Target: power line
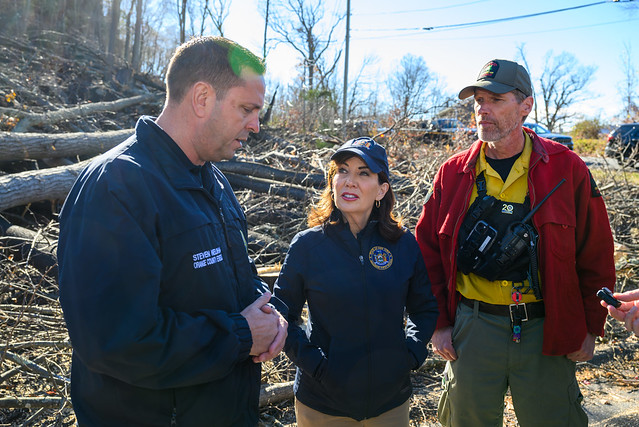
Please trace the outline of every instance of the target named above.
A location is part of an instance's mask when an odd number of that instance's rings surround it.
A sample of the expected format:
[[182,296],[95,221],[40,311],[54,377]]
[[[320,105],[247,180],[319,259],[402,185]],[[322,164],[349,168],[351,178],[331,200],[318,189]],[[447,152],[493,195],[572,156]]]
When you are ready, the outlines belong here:
[[[619,3],[619,0],[605,0],[598,2],[554,10],[529,14],[512,17],[502,18],[490,20],[479,21],[468,23],[443,25],[439,26],[402,28],[390,29],[373,29],[369,28],[363,29],[353,29],[353,31],[373,31],[377,32],[400,31],[422,31],[445,30],[458,29],[511,21],[557,13],[562,12],[579,9],[595,6],[607,3]],[[630,2],[635,0],[626,0],[622,2]]]
[[[629,22],[639,20],[639,17],[635,18],[629,18],[627,19],[594,24],[590,24],[571,27],[559,27],[546,30],[538,30],[527,32],[506,34],[482,35],[474,35],[472,39],[479,39],[500,38],[525,35],[564,31],[579,29],[596,27],[614,24]],[[392,36],[381,36],[357,37],[357,40],[370,40],[396,38],[409,38],[415,36],[423,36],[426,34],[422,31],[413,31],[415,32],[399,34]],[[465,35],[464,37],[448,38],[443,39],[438,37],[436,40],[463,40],[468,38]]]
[[429,12],[433,11],[450,9],[454,8],[461,7],[485,2],[490,0],[477,0],[474,1],[463,3],[432,8],[424,9],[418,9],[397,11],[379,12],[361,13],[357,13],[357,16],[377,16],[381,15],[385,16],[390,15],[405,14],[409,14],[420,12]]
[[514,17],[489,20],[463,24],[454,24],[430,27],[425,27],[422,29],[430,31],[438,29],[457,28],[463,28],[475,26],[491,24],[501,22],[512,21],[527,18],[545,15],[589,7],[612,2],[612,0],[607,0],[605,1],[601,1],[584,5],[577,6],[550,11],[531,14],[522,15]]

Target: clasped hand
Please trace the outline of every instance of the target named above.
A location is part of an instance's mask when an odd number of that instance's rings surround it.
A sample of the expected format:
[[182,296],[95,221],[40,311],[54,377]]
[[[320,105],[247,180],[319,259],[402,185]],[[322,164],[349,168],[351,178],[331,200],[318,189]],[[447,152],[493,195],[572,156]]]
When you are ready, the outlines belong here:
[[255,363],[263,362],[274,358],[283,349],[287,334],[288,323],[284,318],[272,305],[268,303],[271,297],[270,292],[266,292],[245,308],[241,313],[246,319],[250,327],[253,343],[250,353]]

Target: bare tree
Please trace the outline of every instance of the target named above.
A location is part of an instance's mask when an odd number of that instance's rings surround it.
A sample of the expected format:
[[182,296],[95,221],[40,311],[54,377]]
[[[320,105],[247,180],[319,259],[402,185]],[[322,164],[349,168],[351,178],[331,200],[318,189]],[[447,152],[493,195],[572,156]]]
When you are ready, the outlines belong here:
[[585,66],[580,64],[574,55],[565,52],[553,57],[551,50],[546,54],[544,69],[540,79],[540,85],[543,117],[542,122],[551,131],[575,114],[569,112],[569,108],[586,95],[585,90],[596,70],[596,66]]
[[[319,124],[332,122],[337,109],[334,74],[342,51],[330,50],[334,42],[334,32],[345,15],[336,12],[326,19],[324,5],[321,0],[283,0],[279,3],[272,2],[270,26],[278,36],[277,40],[290,46],[302,56],[303,71],[300,90],[296,91],[302,118],[303,130],[312,129]],[[328,60],[329,53],[335,54]]]
[[142,26],[144,18],[143,11],[144,4],[144,0],[136,0],[136,20],[135,25],[133,46],[132,59],[132,68],[134,72],[139,72],[141,65],[142,34]]
[[180,45],[186,41],[186,26],[187,6],[188,0],[177,0],[177,7],[179,30],[179,39]]
[[347,118],[357,114],[362,110],[371,102],[371,95],[377,95],[370,92],[367,95],[364,91],[364,87],[368,83],[364,81],[363,75],[366,69],[376,64],[379,60],[379,58],[371,56],[367,56],[362,63],[360,68],[356,76],[349,85],[348,92]]
[[417,114],[424,113],[427,109],[427,102],[429,94],[428,90],[435,90],[437,86],[437,77],[429,70],[423,57],[407,54],[401,60],[399,66],[395,72],[390,75],[386,83],[390,93],[395,111],[399,114],[398,119],[409,118]]
[[[532,82],[533,79],[533,75],[527,60],[525,52],[525,44],[523,43],[517,46],[518,54],[519,58],[523,61],[525,67],[529,74]],[[538,122],[539,117],[538,112],[538,106],[535,89],[533,84],[533,94],[532,94],[534,101],[533,110],[534,122]]]
[[[220,36],[224,37],[223,25],[225,21],[229,14],[230,8],[230,4],[228,0],[214,0],[213,9],[208,8],[208,14],[212,21],[214,28],[216,29]],[[207,1],[207,7],[208,5],[208,0]]]
[[126,60],[129,60],[130,53],[131,47],[131,23],[133,12],[136,2],[136,0],[131,0],[128,11],[126,15],[125,22],[126,35],[125,36],[124,55],[123,55]]
[[168,21],[167,16],[171,11],[171,7],[174,3],[174,0],[155,0],[146,4],[144,14],[145,19],[143,27],[143,37],[144,43],[142,47],[142,71],[148,73],[163,76],[176,45],[178,44],[178,36],[177,32],[165,29],[165,22]]
[[630,43],[624,43],[624,50],[621,56],[621,63],[624,76],[623,80],[618,84],[619,94],[621,95],[623,106],[622,114],[624,120],[632,121],[639,118],[639,107],[636,102],[637,93],[638,77],[637,71],[632,62],[633,58]]
[[263,56],[262,56],[265,60],[267,53],[267,32],[269,25],[270,0],[265,0],[264,13],[263,13],[265,20],[264,30],[263,51]]
[[[288,44],[302,56],[304,68],[304,84],[310,90],[320,87],[322,82],[334,71],[342,51],[340,49],[330,61],[325,58],[329,49],[334,42],[333,33],[345,15],[336,13],[331,17],[331,21],[326,25],[324,6],[321,0],[283,0],[279,8],[286,11],[285,15],[292,18],[285,18],[283,13],[272,13],[271,27],[279,36],[280,41]],[[320,75],[316,80],[315,72]]]
[[119,30],[120,10],[121,0],[113,0],[111,7],[110,15],[109,38],[107,52],[111,54],[115,54],[116,44],[119,37]]

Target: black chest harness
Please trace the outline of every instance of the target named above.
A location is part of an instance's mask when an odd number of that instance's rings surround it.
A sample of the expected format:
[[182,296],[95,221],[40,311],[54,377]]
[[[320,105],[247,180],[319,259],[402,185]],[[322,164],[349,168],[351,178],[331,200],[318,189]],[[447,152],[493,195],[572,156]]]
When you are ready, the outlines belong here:
[[[466,214],[458,235],[459,248],[457,256],[457,269],[465,274],[474,273],[491,281],[500,280],[512,281],[514,286],[518,283],[523,283],[527,278],[530,287],[538,299],[541,299],[537,269],[537,244],[538,234],[532,225],[526,223],[531,216],[529,195],[527,195],[523,203],[506,202],[487,195],[486,180],[483,171],[476,179],[478,195]],[[521,289],[525,293],[529,291]]]

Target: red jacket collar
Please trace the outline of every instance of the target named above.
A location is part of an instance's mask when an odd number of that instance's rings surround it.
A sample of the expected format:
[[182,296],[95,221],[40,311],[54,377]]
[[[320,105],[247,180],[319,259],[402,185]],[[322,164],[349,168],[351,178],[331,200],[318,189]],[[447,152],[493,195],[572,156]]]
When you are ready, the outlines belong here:
[[[523,131],[527,133],[532,138],[533,146],[530,162],[531,167],[540,160],[546,163],[549,161],[549,156],[569,149],[560,144],[548,139],[540,137],[533,131],[529,128],[523,127]],[[483,141],[478,140],[473,143],[469,149],[450,159],[452,160],[457,156],[460,166],[459,173],[469,173],[475,170],[476,163],[478,159]]]

